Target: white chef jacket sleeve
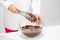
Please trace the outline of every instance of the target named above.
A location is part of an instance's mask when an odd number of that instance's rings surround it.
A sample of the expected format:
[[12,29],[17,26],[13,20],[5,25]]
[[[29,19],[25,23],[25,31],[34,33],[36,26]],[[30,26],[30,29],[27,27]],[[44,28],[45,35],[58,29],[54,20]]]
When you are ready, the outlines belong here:
[[12,6],[12,3],[8,1],[0,1],[1,5],[5,8],[8,8],[11,4]]
[[33,0],[32,5],[32,13],[35,14],[40,14],[38,15],[42,14],[40,12],[41,0]]

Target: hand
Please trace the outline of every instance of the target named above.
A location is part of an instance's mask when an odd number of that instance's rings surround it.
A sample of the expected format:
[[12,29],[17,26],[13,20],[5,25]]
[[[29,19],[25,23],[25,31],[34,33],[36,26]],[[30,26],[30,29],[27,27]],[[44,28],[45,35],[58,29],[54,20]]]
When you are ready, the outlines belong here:
[[36,14],[35,14],[37,21],[38,24],[41,24],[42,22],[40,15]]
[[18,15],[19,11],[16,7],[15,7],[12,5],[11,4],[8,8],[8,10],[9,10],[14,13],[17,13]]

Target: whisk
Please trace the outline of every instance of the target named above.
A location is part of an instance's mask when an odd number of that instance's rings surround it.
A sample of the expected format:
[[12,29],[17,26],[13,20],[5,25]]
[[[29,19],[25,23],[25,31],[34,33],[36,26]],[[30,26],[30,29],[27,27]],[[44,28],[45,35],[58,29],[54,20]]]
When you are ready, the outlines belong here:
[[[28,20],[32,22],[35,22],[36,20],[35,14],[34,16],[32,13],[32,8],[30,4],[29,11],[30,9],[31,13],[23,11],[18,12],[22,15]],[[34,0],[31,0],[31,5],[32,3],[32,1]]]

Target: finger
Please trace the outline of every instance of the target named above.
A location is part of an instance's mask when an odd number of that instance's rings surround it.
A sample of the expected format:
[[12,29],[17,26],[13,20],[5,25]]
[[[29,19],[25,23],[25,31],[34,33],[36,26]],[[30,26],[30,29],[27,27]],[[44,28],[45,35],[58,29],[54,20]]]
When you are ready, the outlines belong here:
[[19,14],[20,10],[16,9]]
[[40,16],[38,17],[39,23],[40,25],[42,22],[42,20]]
[[40,17],[38,15],[38,22],[40,22]]
[[15,13],[19,13],[19,10],[17,9],[15,9]]
[[38,16],[37,19],[37,23],[40,24],[40,21]]
[[36,17],[37,21],[37,24],[39,22],[38,17]]
[[41,19],[39,15],[37,18],[37,23],[40,24],[41,24]]

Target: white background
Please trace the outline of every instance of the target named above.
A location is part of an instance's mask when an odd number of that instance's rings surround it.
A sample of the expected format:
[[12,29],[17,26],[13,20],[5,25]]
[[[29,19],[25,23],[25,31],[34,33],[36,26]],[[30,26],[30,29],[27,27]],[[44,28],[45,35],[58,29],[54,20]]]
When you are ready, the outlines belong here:
[[44,22],[46,26],[59,25],[60,25],[60,0],[41,0],[42,5],[41,8],[41,13],[43,17]]
[[[41,16],[42,14],[43,21],[45,24],[45,26],[51,26],[56,25],[60,25],[60,3],[59,5],[60,1],[60,0],[41,0]],[[0,6],[0,32],[3,33],[3,30],[2,30],[4,26],[3,25],[3,15],[4,11],[3,13],[4,9],[5,8],[1,7],[1,4]]]

